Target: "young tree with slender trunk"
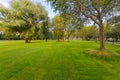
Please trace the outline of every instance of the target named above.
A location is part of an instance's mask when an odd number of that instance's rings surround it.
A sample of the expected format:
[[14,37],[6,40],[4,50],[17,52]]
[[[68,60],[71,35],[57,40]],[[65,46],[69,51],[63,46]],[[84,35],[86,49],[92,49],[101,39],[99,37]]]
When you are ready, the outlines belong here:
[[64,40],[64,30],[66,25],[65,24],[64,18],[60,16],[59,17],[58,15],[54,17],[52,23],[53,21],[54,31],[55,35],[59,43],[60,40]]
[[104,22],[108,16],[112,14],[110,13],[116,13],[114,12],[120,11],[119,9],[120,7],[120,0],[46,0],[51,3],[51,4],[55,9],[56,10],[60,11],[60,13],[66,13],[75,15],[70,17],[82,18],[80,19],[86,18],[91,20],[99,26],[100,40],[100,48],[101,50],[105,50],[104,41]]

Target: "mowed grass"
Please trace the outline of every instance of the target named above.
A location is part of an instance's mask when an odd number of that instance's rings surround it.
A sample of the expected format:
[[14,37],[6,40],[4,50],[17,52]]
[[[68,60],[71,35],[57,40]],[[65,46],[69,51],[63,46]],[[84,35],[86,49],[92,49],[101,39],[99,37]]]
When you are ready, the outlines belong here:
[[[95,57],[90,56],[86,55],[86,50],[99,48],[99,43],[97,43],[93,41],[75,41],[65,42],[47,41],[49,42],[41,41],[32,41],[31,43],[25,44],[24,41],[0,41],[0,80],[120,80],[120,59],[118,58],[113,60],[111,59],[106,59]],[[119,53],[120,53],[120,47],[113,45],[106,44],[106,48],[111,51],[113,51]]]

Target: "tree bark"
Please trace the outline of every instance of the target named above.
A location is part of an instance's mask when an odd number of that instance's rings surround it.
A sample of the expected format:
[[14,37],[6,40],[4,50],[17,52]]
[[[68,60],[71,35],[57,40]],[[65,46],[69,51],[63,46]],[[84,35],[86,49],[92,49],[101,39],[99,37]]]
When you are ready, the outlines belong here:
[[103,24],[100,28],[100,50],[105,50],[104,41],[105,43],[104,36],[104,26]]
[[25,43],[28,43],[29,42],[27,37],[26,39],[25,37]]
[[28,38],[23,39],[25,40],[25,43],[30,43],[31,40]]

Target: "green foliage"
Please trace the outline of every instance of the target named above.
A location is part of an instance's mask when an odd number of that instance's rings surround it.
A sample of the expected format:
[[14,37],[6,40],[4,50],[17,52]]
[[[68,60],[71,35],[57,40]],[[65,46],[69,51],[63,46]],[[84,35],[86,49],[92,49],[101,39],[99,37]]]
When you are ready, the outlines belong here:
[[68,13],[66,14],[70,14],[74,15],[71,17],[75,17],[73,18],[80,21],[83,19],[87,19],[86,18],[91,20],[96,24],[99,26],[100,34],[100,49],[102,49],[100,50],[105,49],[104,44],[104,24],[103,19],[106,20],[106,16],[108,16],[114,13],[113,12],[113,11],[116,12],[120,11],[118,8],[120,6],[119,3],[120,5],[120,0],[46,0],[51,3],[51,4],[54,8],[56,10],[60,11],[60,13],[64,14]]
[[[112,25],[119,26],[120,26],[120,21],[119,23],[120,19],[120,15],[116,16],[114,16],[108,20],[108,23]],[[118,11],[118,13],[119,13],[119,12]]]
[[7,8],[7,14],[4,10],[4,7],[1,7],[0,10],[1,14],[2,12],[2,16],[4,16],[3,21],[6,22],[7,26],[12,30],[16,32],[22,33],[21,34],[21,36],[24,38],[26,38],[34,36],[34,33],[33,35],[35,28],[35,27],[39,27],[38,24],[40,24],[40,21],[46,20],[47,16],[47,12],[46,12],[44,7],[39,3],[34,3],[29,0],[12,0],[10,6],[10,8]]
[[88,27],[84,27],[79,30],[78,29],[78,33],[79,37],[83,39],[84,40],[89,40],[94,39],[92,40],[97,40],[97,39],[99,36],[99,31],[97,27],[89,26]]
[[16,32],[14,32],[10,29],[7,27],[6,28],[7,24],[1,23],[0,24],[0,31],[2,31],[3,35],[2,33],[2,38],[0,39],[6,39],[10,40],[11,39],[15,39],[16,37]]
[[[113,38],[113,40],[118,41],[119,38],[120,40],[120,21],[119,23],[120,19],[120,15],[116,16],[111,17],[108,21],[108,24],[112,25],[112,27],[109,32],[109,33],[107,34],[111,36],[108,36]],[[119,13],[119,12],[118,11],[118,13]],[[109,27],[110,27],[110,26],[109,25]]]
[[[102,19],[103,17],[104,16],[109,14],[107,13],[109,13],[115,8],[119,6],[120,1],[118,0],[56,0],[58,1],[54,0],[46,0],[51,3],[51,4],[55,9],[56,10],[60,11],[61,13],[74,14],[74,16],[71,17],[75,17],[76,15],[76,20],[77,18],[78,17],[85,18],[79,14],[83,14],[85,17],[90,18],[94,21],[90,16],[92,16],[96,17],[95,19],[99,18],[98,15],[99,17],[99,12],[100,10],[100,15]],[[117,8],[116,10],[118,10]]]
[[112,32],[113,34],[112,30],[113,26],[109,24],[105,25],[105,36],[107,41],[110,37],[111,39],[113,35]]
[[120,38],[120,26],[113,25],[109,24],[107,24],[105,28],[105,32],[106,40],[110,40],[108,39],[112,38],[112,41],[118,41]]
[[60,16],[55,16],[53,19],[53,26],[54,24],[55,28],[59,28],[64,29],[65,25],[64,23],[65,23],[64,19]]
[[47,40],[49,37],[48,33],[49,35],[49,28],[48,30],[49,26],[49,19],[48,19],[42,23],[41,32],[43,36],[43,39],[47,41]]
[[60,16],[55,16],[53,19],[54,33],[56,37],[58,40],[59,42],[61,38],[62,40],[64,37],[64,30],[66,25],[65,22],[64,18]]
[[120,40],[120,26],[114,26],[112,30],[113,38],[116,40],[114,41],[118,41],[119,38]]

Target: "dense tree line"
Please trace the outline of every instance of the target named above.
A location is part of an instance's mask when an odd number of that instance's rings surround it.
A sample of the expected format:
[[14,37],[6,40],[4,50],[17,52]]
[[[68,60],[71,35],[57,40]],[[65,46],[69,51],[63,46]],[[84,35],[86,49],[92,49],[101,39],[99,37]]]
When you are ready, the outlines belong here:
[[[9,8],[7,8],[2,5],[0,5],[0,39],[16,39],[14,40],[24,39],[26,43],[29,43],[32,39],[36,40],[40,39],[48,41],[46,40],[51,39],[57,39],[57,41],[62,41],[66,40],[68,41],[72,39],[89,40],[99,40],[100,42],[100,50],[105,49],[104,44],[104,40],[109,41],[119,41],[120,37],[120,25],[119,21],[120,19],[120,15],[115,15],[111,17],[108,17],[115,13],[112,12],[119,12],[120,8],[119,4],[118,3],[120,2],[119,0],[115,0],[115,2],[112,0],[93,0],[95,1],[87,0],[69,0],[71,1],[63,0],[57,0],[59,1],[53,0],[48,0],[46,1],[50,2],[53,7],[60,12],[60,15],[55,16],[54,18],[50,20],[44,7],[39,3],[34,3],[29,0],[12,0]],[[95,23],[91,26],[86,26],[86,22],[90,22],[92,21]],[[107,21],[105,24],[104,21]]]

